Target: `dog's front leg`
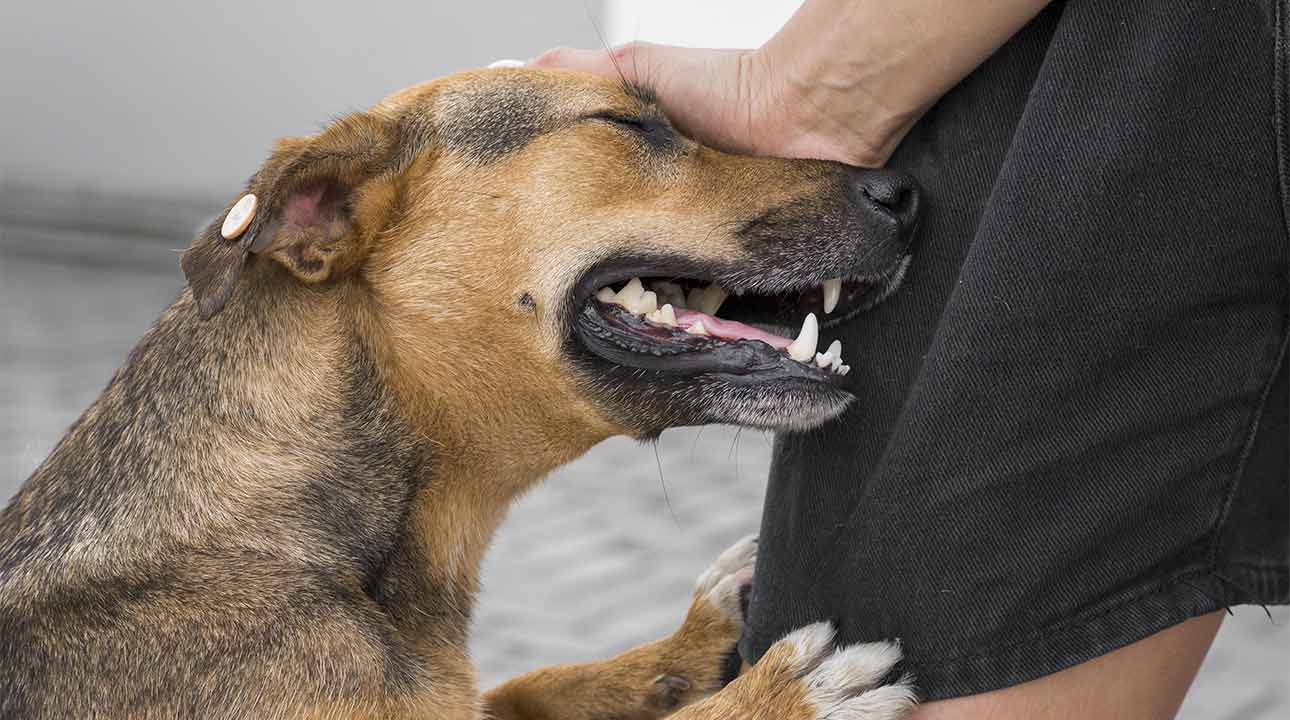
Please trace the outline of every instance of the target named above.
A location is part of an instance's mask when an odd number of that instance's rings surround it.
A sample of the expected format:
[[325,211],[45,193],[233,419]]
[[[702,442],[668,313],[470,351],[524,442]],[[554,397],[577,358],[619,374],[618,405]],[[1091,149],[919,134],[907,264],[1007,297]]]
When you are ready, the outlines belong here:
[[634,720],[651,720],[668,716],[679,708],[715,694],[738,668],[734,647],[743,628],[742,594],[751,581],[757,545],[755,537],[748,537],[726,550],[699,580],[689,611],[680,628],[668,638],[634,648],[613,658],[601,662],[547,667],[513,679],[484,695],[487,718],[498,720],[601,720],[612,717]]

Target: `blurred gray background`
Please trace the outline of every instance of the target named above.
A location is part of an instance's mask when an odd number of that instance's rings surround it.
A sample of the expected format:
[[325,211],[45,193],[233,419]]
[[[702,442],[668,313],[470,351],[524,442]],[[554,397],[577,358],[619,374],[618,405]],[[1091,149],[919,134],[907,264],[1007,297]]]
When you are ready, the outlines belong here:
[[[194,229],[236,193],[278,136],[311,132],[335,114],[367,106],[394,89],[503,57],[527,58],[552,45],[595,46],[634,38],[721,46],[756,45],[793,10],[793,1],[684,3],[672,0],[546,3],[488,0],[463,3],[364,2],[361,7],[339,2],[97,3],[55,0],[44,3],[0,3],[0,503],[7,500],[104,384],[134,342],[183,285],[177,262]],[[472,649],[486,685],[538,665],[601,657],[671,631],[684,611],[693,580],[722,548],[758,526],[771,440],[757,433],[711,428],[668,432],[655,449],[616,439],[562,470],[518,504],[487,560]],[[1285,609],[1240,608],[1228,619],[1181,714],[1188,719],[1289,717],[1290,620]]]

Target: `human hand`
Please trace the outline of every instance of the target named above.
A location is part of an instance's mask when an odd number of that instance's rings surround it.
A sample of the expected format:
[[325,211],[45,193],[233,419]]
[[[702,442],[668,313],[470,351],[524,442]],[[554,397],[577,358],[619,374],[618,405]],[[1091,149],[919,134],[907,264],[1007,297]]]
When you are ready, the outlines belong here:
[[608,50],[552,49],[528,63],[532,67],[573,69],[653,88],[664,111],[680,131],[708,145],[734,153],[833,160],[853,165],[873,167],[882,165],[918,115],[855,111],[857,98],[848,98],[849,89],[811,87],[803,82],[793,82],[806,68],[793,68],[790,62],[773,61],[770,49],[698,49],[634,42]]
[[605,51],[554,49],[530,62],[530,66],[581,70],[654,88],[663,109],[680,130],[705,143],[732,152],[830,160],[868,167],[882,166],[912,126],[925,111],[1036,14],[1047,0],[806,0],[785,26],[762,47],[754,50],[693,49],[633,42]]

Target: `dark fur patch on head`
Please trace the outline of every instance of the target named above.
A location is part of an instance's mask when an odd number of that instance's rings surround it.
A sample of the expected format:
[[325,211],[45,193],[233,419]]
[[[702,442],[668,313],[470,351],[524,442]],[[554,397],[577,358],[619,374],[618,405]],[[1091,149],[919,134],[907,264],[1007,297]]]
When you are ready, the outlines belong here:
[[444,97],[436,108],[436,140],[441,148],[458,153],[478,163],[489,163],[524,147],[535,138],[553,127],[553,106],[549,91],[526,79],[511,79],[504,83],[486,84],[473,89],[456,91]]
[[595,114],[591,117],[610,121],[627,130],[648,149],[650,156],[674,157],[684,151],[685,143],[681,135],[672,125],[658,103],[656,94],[651,87],[624,81],[619,84],[623,93],[637,102],[640,106],[630,111],[609,111]]
[[210,317],[223,308],[233,294],[249,251],[247,243],[224,240],[220,234],[223,214],[213,220],[181,258],[181,265],[203,317]]

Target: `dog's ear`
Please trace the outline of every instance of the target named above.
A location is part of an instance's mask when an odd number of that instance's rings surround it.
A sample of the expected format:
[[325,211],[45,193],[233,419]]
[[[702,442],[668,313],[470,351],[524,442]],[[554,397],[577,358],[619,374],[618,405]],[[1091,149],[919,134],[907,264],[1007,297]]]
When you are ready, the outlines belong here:
[[[302,282],[317,283],[342,275],[360,262],[387,206],[392,203],[393,178],[404,159],[399,130],[392,120],[370,113],[359,113],[339,119],[318,135],[280,140],[270,157],[249,181],[240,208],[236,199],[194,240],[180,262],[203,320],[219,312],[234,293],[245,265],[253,254],[277,261]],[[229,213],[243,211],[250,204],[253,214],[245,225],[229,218]]]

